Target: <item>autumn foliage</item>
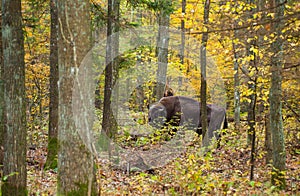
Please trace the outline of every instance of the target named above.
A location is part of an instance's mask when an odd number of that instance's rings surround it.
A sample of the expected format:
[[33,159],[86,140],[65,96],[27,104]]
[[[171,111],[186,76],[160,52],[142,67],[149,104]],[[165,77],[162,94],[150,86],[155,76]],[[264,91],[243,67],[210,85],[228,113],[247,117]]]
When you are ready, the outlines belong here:
[[[282,88],[282,114],[286,151],[286,190],[280,190],[270,182],[272,171],[272,162],[266,162],[267,153],[265,131],[268,127],[270,108],[269,91],[271,83],[272,59],[273,55],[272,44],[277,36],[273,29],[273,24],[281,21],[275,20],[272,5],[266,4],[262,5],[260,1],[249,3],[245,1],[211,1],[209,28],[203,26],[203,0],[187,1],[184,15],[180,1],[174,1],[170,17],[170,29],[181,29],[181,22],[185,20],[186,50],[184,62],[181,62],[180,54],[175,46],[169,50],[168,59],[167,83],[174,91],[175,95],[184,95],[200,99],[200,70],[199,62],[194,60],[199,58],[199,52],[196,45],[201,43],[202,34],[208,30],[209,36],[207,47],[209,63],[215,70],[208,73],[208,102],[218,102],[226,107],[231,126],[223,132],[220,147],[205,154],[201,154],[201,137],[194,135],[186,145],[186,151],[163,167],[148,171],[127,172],[113,167],[110,163],[100,159],[95,159],[97,172],[97,184],[100,192],[106,195],[147,195],[152,194],[183,195],[299,195],[300,179],[300,111],[299,107],[300,101],[300,60],[300,22],[299,17],[300,5],[298,1],[284,1],[285,15],[281,20],[285,23],[282,31],[283,49]],[[52,195],[56,194],[57,170],[43,170],[47,153],[47,143],[49,104],[49,83],[50,69],[49,65],[50,41],[50,13],[48,1],[22,0],[25,44],[26,84],[26,110],[28,133],[27,139],[28,143],[27,163],[28,175],[28,187],[30,195]],[[121,8],[120,30],[141,26],[156,25],[157,1],[138,0],[121,1]],[[155,43],[147,43],[146,45],[120,53],[119,77],[126,75],[128,69],[156,69]],[[131,108],[131,117],[139,124],[147,124],[147,106],[153,103],[153,91],[155,84],[155,75],[150,75],[151,80],[145,82],[130,95],[130,99],[125,105]],[[161,130],[147,136],[133,137],[130,133],[130,126],[119,125],[116,140],[121,147],[143,150],[154,148],[172,138]],[[105,37],[100,29],[106,26],[106,1],[94,0],[91,2],[91,12],[93,39],[95,43]],[[255,96],[255,119],[252,123],[256,131],[256,141],[254,179],[249,180],[251,150],[248,139],[249,124],[247,120],[248,107]],[[104,89],[104,73],[98,79],[100,109],[94,109],[99,120],[102,116]],[[234,117],[236,88],[240,94],[240,124],[235,126]],[[239,85],[235,86],[234,75],[238,72]],[[181,36],[177,35],[176,39],[179,48]],[[95,127],[101,127],[100,120],[95,123]],[[234,70],[235,61],[238,65],[238,70]],[[223,87],[219,87],[220,77]],[[132,83],[137,83],[137,76]]]

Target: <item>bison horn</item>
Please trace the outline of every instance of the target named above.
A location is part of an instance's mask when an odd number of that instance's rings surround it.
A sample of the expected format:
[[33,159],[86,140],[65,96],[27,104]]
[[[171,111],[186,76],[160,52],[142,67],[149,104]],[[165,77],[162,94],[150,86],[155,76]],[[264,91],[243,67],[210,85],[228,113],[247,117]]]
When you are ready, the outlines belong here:
[[161,112],[164,111],[164,108],[162,108],[158,110]]

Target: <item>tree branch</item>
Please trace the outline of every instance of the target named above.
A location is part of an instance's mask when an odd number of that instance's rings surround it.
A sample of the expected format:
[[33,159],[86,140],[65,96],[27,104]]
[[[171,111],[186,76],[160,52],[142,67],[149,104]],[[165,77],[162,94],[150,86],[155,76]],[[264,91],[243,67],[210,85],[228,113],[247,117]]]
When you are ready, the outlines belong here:
[[280,18],[271,20],[270,19],[261,21],[259,22],[248,23],[247,25],[232,27],[234,28],[228,28],[212,30],[205,31],[201,31],[187,32],[187,34],[194,35],[196,35],[206,33],[214,33],[219,32],[232,31],[237,30],[246,29],[250,27],[255,27],[257,26],[270,24],[280,22],[280,21],[289,19],[293,17],[300,18],[300,11]]
[[300,122],[300,116],[292,107],[286,100],[285,98],[283,101],[283,102],[286,106],[295,116],[297,121]]

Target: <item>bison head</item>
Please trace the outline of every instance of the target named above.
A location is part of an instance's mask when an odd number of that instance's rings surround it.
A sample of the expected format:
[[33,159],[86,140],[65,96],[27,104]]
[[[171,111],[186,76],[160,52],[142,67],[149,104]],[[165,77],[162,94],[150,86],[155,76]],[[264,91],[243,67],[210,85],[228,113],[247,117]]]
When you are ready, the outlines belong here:
[[156,104],[158,105],[154,105],[149,108],[148,119],[149,124],[154,127],[157,128],[161,128],[164,124],[166,120],[167,115],[166,108],[161,104]]

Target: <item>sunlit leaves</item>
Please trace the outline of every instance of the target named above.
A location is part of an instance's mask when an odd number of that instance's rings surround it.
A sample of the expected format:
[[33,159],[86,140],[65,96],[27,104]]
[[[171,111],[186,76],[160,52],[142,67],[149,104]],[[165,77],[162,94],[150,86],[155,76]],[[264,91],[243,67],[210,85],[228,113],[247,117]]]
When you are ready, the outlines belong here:
[[49,108],[49,79],[50,69],[49,64],[50,42],[50,15],[49,4],[47,1],[43,2],[29,0],[27,1],[22,1],[23,12],[24,32],[25,63],[26,67],[25,74],[27,106],[27,125],[29,129],[28,136],[30,141],[30,145],[34,144],[40,141],[46,140],[45,136],[47,124],[46,120],[48,116]]
[[267,17],[269,17],[273,19],[274,19],[274,16],[275,14],[271,12],[267,14]]
[[[254,5],[241,1],[217,1],[212,4],[209,23],[209,41],[207,49],[213,59],[225,81],[228,97],[228,114],[231,115],[232,109],[231,104],[233,93],[233,76],[236,72],[233,68],[233,62],[238,62],[241,82],[239,89],[241,93],[242,112],[245,112],[245,107],[250,100],[248,97],[256,93],[258,106],[265,110],[257,112],[257,115],[267,115],[269,104],[270,72],[270,60],[274,55],[269,49],[277,35],[272,30],[272,25],[276,23],[272,9],[266,9],[247,17],[250,10],[258,8]],[[117,192],[125,194],[153,194],[160,191],[166,194],[183,195],[201,194],[232,195],[241,193],[273,195],[275,188],[267,184],[266,167],[260,162],[257,169],[260,178],[254,181],[249,181],[247,176],[248,152],[243,142],[239,140],[238,136],[243,135],[246,130],[239,130],[229,137],[225,147],[214,159],[200,156],[193,152],[188,152],[177,160],[153,174],[144,173],[127,175],[122,175],[114,170],[109,173],[105,173],[102,183],[104,193],[113,194]],[[28,104],[29,128],[33,130],[44,130],[39,126],[46,123],[45,118],[48,111],[48,85],[49,69],[48,65],[49,45],[49,11],[43,3],[36,1],[23,1],[24,10],[23,14],[25,22],[26,76],[26,83]],[[299,123],[296,118],[299,113],[300,96],[299,87],[299,62],[300,54],[299,41],[300,21],[295,14],[299,11],[300,5],[298,1],[289,1],[285,4],[287,9],[285,21],[285,27],[282,31],[281,39],[284,43],[284,53],[285,61],[283,73],[283,94],[282,98],[284,126],[291,153],[299,155],[297,148],[299,137]],[[177,8],[171,16],[171,28],[180,28],[182,18],[185,22],[186,34],[200,41],[203,32],[208,28],[203,26],[203,1],[192,1],[187,3],[185,15],[181,13],[181,9],[178,1]],[[183,76],[188,82],[182,85],[183,90],[189,87],[199,90],[199,83],[200,75],[197,63],[190,60],[198,57],[186,53],[185,63],[181,64],[176,52],[169,55],[170,59],[168,73],[172,85],[177,85],[172,79]],[[153,47],[143,47],[124,53],[121,66],[124,70],[136,65],[136,60],[141,59],[141,68],[136,68],[133,72],[151,66],[156,60]],[[156,144],[164,139],[164,134],[157,132],[153,138],[142,137],[134,141],[127,130],[131,127],[125,127],[124,134],[120,141],[135,147],[142,147],[149,148],[148,144]],[[290,171],[291,189],[296,190],[299,179],[297,175],[299,164]],[[260,137],[258,143],[263,141],[263,127],[257,125]],[[157,1],[147,1],[152,8],[158,9]],[[233,56],[233,44],[237,45],[236,51],[241,54],[237,57]],[[252,84],[256,80],[256,91],[248,88],[248,84]],[[152,97],[151,93],[149,89],[143,91],[147,98]],[[186,45],[196,44],[194,40],[187,38]],[[234,30],[238,31],[243,35],[234,39]],[[254,58],[260,58],[256,67],[252,66]],[[140,20],[147,23],[154,20],[145,17]],[[136,117],[137,123],[144,123],[144,118]],[[34,133],[34,138],[41,138],[43,133]],[[248,48],[250,52],[246,54],[246,44],[255,43]],[[105,1],[97,1],[101,7],[105,7]],[[250,30],[256,32],[254,36],[249,37]],[[297,155],[294,159],[293,164],[299,163]],[[263,153],[258,153],[258,159],[263,159]],[[244,113],[241,114],[244,123],[246,118]],[[189,95],[194,95],[198,93],[189,91]],[[200,32],[191,36],[189,32]],[[244,67],[248,72],[241,72]],[[261,144],[258,151],[263,151]],[[129,16],[135,17],[136,12]],[[149,11],[145,6],[143,11]],[[215,78],[215,72],[210,79]],[[103,83],[100,83],[101,89],[103,89]],[[143,1],[133,1],[137,3]]]

